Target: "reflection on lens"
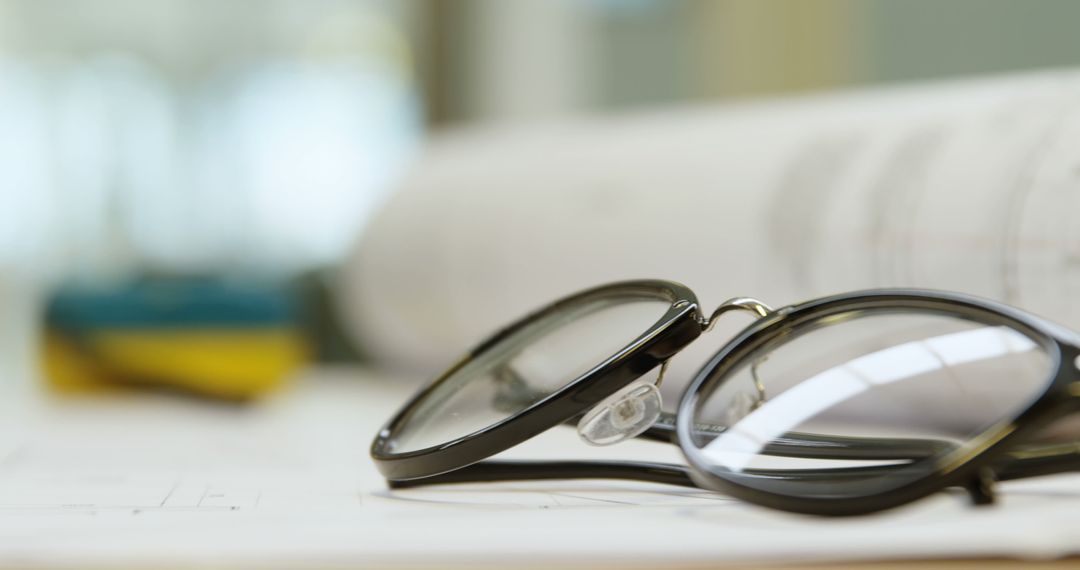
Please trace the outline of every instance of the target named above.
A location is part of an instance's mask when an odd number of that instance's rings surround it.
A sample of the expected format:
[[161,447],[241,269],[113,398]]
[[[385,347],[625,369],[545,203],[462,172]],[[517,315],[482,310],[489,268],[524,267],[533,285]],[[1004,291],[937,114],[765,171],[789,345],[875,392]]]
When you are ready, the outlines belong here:
[[659,321],[671,306],[671,301],[653,296],[622,295],[586,301],[548,314],[503,338],[440,383],[417,404],[390,441],[390,452],[401,453],[437,446],[476,432],[515,415],[557,391],[617,353]]
[[997,326],[933,314],[870,313],[845,314],[811,325],[752,354],[701,398],[694,415],[693,458],[720,476],[753,488],[794,496],[855,497],[879,493],[931,474],[939,460],[1016,416],[1046,390],[1051,378],[1053,362],[1044,349],[1025,334],[1006,326]]

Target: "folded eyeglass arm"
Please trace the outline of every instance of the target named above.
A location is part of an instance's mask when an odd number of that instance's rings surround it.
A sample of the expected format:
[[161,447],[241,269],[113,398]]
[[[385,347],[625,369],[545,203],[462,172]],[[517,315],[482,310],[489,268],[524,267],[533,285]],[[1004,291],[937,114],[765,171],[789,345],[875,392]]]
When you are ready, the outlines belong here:
[[[825,435],[790,431],[762,449],[762,455],[824,459],[881,460],[896,459],[914,460],[943,454],[953,448],[955,444],[942,440],[915,438],[859,437]],[[1063,443],[1028,443],[1010,451],[993,466],[994,478],[1000,481],[1055,474],[1080,471],[1080,440]],[[674,441],[674,414],[664,413],[655,425],[640,437],[658,441]],[[696,423],[695,431],[719,434],[723,431],[723,427]],[[798,473],[810,473],[806,469]]]
[[995,465],[994,472],[997,479],[1004,481],[1039,476],[1080,471],[1080,441],[1055,444],[1034,444],[1021,447],[1009,452],[1006,459]]
[[427,478],[403,481],[387,481],[390,488],[406,488],[438,484],[559,479],[613,479],[641,481],[697,488],[689,476],[689,469],[679,465],[659,463],[611,461],[516,461],[486,460],[457,470]]
[[[675,464],[628,461],[520,461],[486,460],[457,470],[434,476],[411,480],[389,480],[390,488],[400,489],[442,484],[565,479],[613,479],[649,482],[696,488],[687,467]],[[850,438],[791,432],[764,450],[769,455],[826,459],[895,459],[918,460],[944,451],[951,445],[944,441],[903,438]],[[1036,444],[1022,447],[1008,454],[980,478],[963,485],[974,503],[985,504],[993,502],[993,482],[1080,470],[1080,442],[1062,444]],[[811,482],[818,480],[825,484],[834,484],[842,478],[856,479],[878,475],[883,470],[893,469],[893,465],[807,469],[749,469],[742,473],[747,477],[789,479]],[[672,426],[659,422],[648,438],[670,442]]]
[[[853,459],[876,460],[904,459],[909,460],[933,456],[953,447],[950,443],[939,440],[916,438],[899,438],[833,436],[799,432],[789,432],[766,446],[762,451],[763,455],[828,459]],[[664,412],[652,427],[640,436],[655,441],[675,442],[675,414]],[[694,425],[695,432],[705,437],[717,436],[725,430],[723,426],[699,423]]]
[[[688,468],[673,464],[611,461],[509,461],[487,460],[449,473],[410,481],[389,481],[391,488],[404,488],[436,484],[525,480],[564,479],[624,479],[696,487],[690,478]],[[943,454],[955,446],[951,442],[924,438],[834,436],[800,432],[790,432],[763,447],[761,454],[773,456],[844,460],[917,460]],[[1016,448],[991,468],[992,479],[1002,481],[1067,472],[1080,471],[1080,441],[1064,444],[1031,444]],[[744,471],[746,476],[832,481],[839,477],[868,477],[889,466],[812,469],[761,469]],[[510,366],[503,366],[496,373],[500,381],[499,404],[520,403],[522,398],[540,398],[528,390],[528,385]],[[653,426],[637,437],[668,443],[676,443],[675,414],[663,412]],[[975,503],[992,503],[992,480],[985,478],[965,486]],[[699,423],[694,426],[696,435],[707,438],[717,436],[725,430],[723,426]],[[580,417],[567,420],[566,425],[575,425]]]
[[[441,484],[562,479],[613,479],[642,481],[690,487],[697,487],[690,477],[688,468],[682,465],[662,463],[629,461],[599,461],[485,460],[448,473],[412,480],[389,480],[388,485],[392,488],[407,488]],[[833,484],[839,479],[856,479],[877,475],[882,471],[892,469],[891,465],[879,466],[788,470],[778,469],[749,469],[744,472],[745,476],[790,479],[812,482],[820,481],[826,484]]]

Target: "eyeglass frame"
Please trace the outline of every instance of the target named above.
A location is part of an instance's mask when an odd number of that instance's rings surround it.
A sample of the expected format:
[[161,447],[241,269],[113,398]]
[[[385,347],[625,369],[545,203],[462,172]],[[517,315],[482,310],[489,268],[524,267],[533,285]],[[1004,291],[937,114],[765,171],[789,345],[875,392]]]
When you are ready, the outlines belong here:
[[[773,310],[746,297],[726,301],[706,319],[692,290],[678,283],[660,280],[637,280],[604,285],[574,294],[531,313],[491,336],[410,399],[378,433],[370,448],[372,458],[392,489],[434,484],[555,479],[625,479],[686,486],[722,492],[748,502],[789,512],[831,516],[857,515],[893,508],[956,485],[965,489],[975,504],[993,503],[995,481],[1080,470],[1080,444],[1063,444],[1043,454],[1009,447],[1060,418],[1080,410],[1080,336],[1046,320],[1004,304],[962,293],[921,289],[873,289],[828,296]],[[934,468],[933,473],[878,494],[858,497],[801,497],[765,491],[726,480],[703,462],[696,461],[690,440],[695,403],[722,385],[727,372],[742,364],[753,351],[812,322],[835,315],[883,308],[895,312],[935,313],[990,325],[1007,325],[1038,341],[1057,369],[1040,396],[1010,422],[980,436],[983,445]],[[429,394],[481,354],[532,323],[590,299],[647,293],[669,299],[671,304],[663,316],[626,347],[546,397],[523,410],[489,426],[438,445],[401,453],[391,452],[391,438]],[[689,465],[628,461],[508,461],[487,459],[559,424],[573,423],[603,400],[659,366],[714,325],[720,314],[732,309],[753,310],[760,317],[733,337],[699,370],[683,392],[675,415],[665,414],[640,437],[679,445]],[[905,440],[839,441],[847,438],[823,436],[814,441],[791,441],[797,451],[811,454],[847,448],[854,456],[880,449],[879,445],[905,446]]]

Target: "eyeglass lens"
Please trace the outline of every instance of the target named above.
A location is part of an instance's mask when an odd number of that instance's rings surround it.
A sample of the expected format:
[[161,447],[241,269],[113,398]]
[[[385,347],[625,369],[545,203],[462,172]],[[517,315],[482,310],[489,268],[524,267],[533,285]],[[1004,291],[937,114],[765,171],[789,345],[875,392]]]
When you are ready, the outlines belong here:
[[439,445],[479,431],[517,414],[557,391],[614,355],[644,333],[671,308],[671,301],[649,296],[623,295],[593,299],[547,313],[512,333],[501,338],[437,385],[417,405],[390,442],[392,452],[403,453]]
[[696,428],[688,448],[692,458],[719,476],[759,490],[801,497],[859,497],[892,489],[931,474],[941,460],[971,444],[1003,422],[1011,420],[1046,390],[1055,365],[1039,343],[1011,327],[981,323],[935,313],[905,313],[864,311],[837,315],[802,327],[747,356],[725,377],[711,380],[698,400],[692,421]]

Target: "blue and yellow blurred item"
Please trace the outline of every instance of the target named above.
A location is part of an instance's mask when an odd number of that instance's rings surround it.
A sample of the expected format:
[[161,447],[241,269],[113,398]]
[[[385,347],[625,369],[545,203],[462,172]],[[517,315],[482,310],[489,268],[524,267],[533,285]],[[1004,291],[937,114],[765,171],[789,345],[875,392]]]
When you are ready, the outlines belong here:
[[164,387],[226,400],[248,400],[271,391],[308,359],[309,351],[303,330],[299,300],[295,292],[284,286],[242,284],[213,279],[179,278],[146,278],[111,287],[69,286],[57,291],[46,308],[43,368],[51,387],[63,393],[82,393],[122,386]]

